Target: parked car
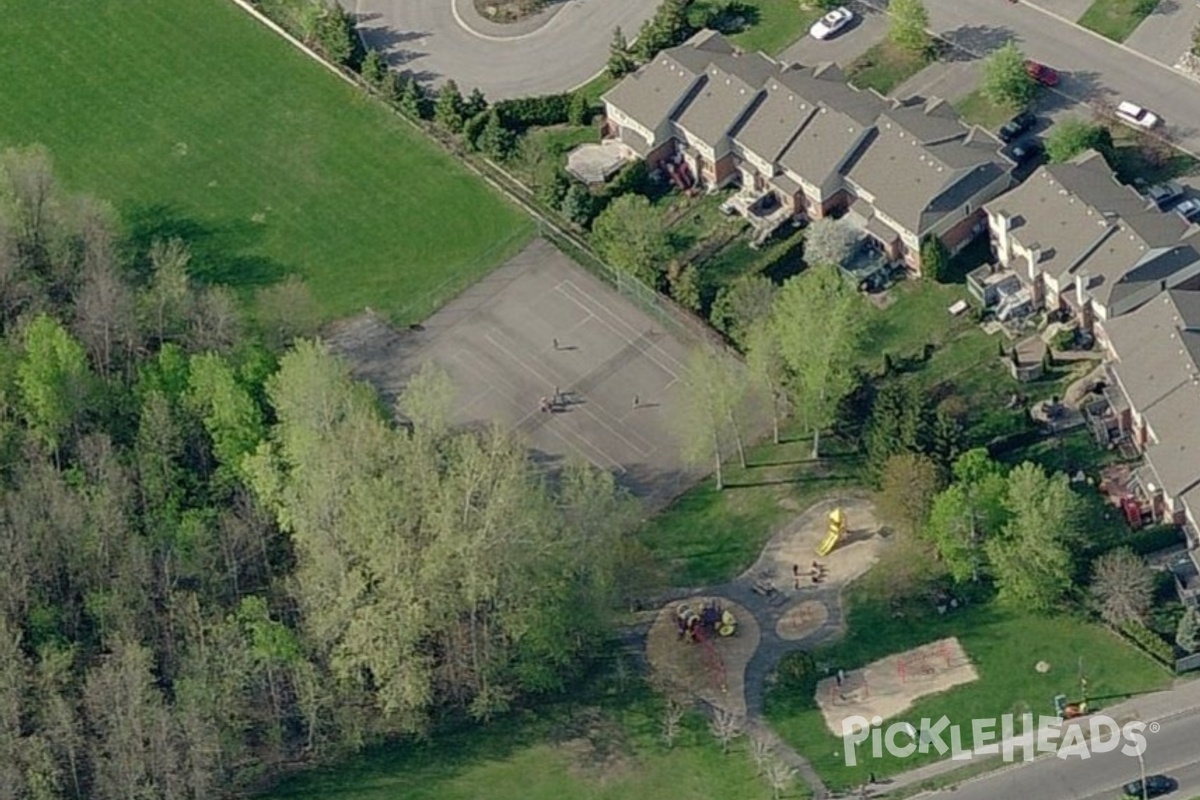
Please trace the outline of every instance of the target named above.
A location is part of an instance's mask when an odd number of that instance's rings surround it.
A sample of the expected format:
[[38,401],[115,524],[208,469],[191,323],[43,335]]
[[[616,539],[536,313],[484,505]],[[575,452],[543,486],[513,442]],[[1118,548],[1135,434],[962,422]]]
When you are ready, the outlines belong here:
[[1060,76],[1057,71],[1041,63],[1031,60],[1025,60],[1025,67],[1027,74],[1036,82],[1044,86],[1051,87],[1057,86],[1060,80]]
[[1169,181],[1164,183],[1152,186],[1147,190],[1146,195],[1158,208],[1165,210],[1175,201],[1181,198],[1184,193],[1183,187],[1174,181]]
[[1044,151],[1044,147],[1041,141],[1034,137],[1031,137],[1017,142],[1013,144],[1009,151],[1013,159],[1019,163],[1023,163],[1031,160],[1041,155]]
[[1115,115],[1118,119],[1136,127],[1148,130],[1153,128],[1161,121],[1154,113],[1129,101],[1121,101],[1115,109]]
[[819,40],[823,40],[831,37],[851,22],[854,17],[854,13],[845,7],[839,7],[824,15],[812,25],[809,32],[811,36]]
[[1175,211],[1183,217],[1186,222],[1195,222],[1200,221],[1200,200],[1192,198],[1188,198],[1176,205]]
[[1031,128],[1036,123],[1036,117],[1031,113],[1027,111],[1022,111],[1001,127],[998,132],[998,136],[1002,142],[1007,143],[1013,142],[1022,134]]
[[1145,785],[1143,789],[1143,781],[1139,779],[1122,786],[1123,797],[1129,800],[1141,800],[1145,797],[1154,798],[1170,793],[1177,788],[1177,782],[1165,775],[1153,775],[1145,777]]

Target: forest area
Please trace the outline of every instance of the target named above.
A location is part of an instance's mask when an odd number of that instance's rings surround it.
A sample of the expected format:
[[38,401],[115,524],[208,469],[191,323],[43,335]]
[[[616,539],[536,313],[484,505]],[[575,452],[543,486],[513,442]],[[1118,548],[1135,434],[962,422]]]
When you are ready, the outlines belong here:
[[570,463],[552,477],[533,466],[521,442],[498,430],[463,431],[447,424],[451,388],[445,375],[426,369],[413,378],[393,412],[316,338],[318,312],[303,282],[292,278],[245,295],[194,280],[187,241],[132,238],[108,204],[60,188],[48,152],[37,148],[0,153],[0,556],[8,568],[0,586],[0,799],[198,800],[265,785],[286,769],[347,754],[390,737],[434,734],[448,721],[484,720],[536,694],[559,690],[602,648],[633,546],[627,537],[636,509],[607,473]]

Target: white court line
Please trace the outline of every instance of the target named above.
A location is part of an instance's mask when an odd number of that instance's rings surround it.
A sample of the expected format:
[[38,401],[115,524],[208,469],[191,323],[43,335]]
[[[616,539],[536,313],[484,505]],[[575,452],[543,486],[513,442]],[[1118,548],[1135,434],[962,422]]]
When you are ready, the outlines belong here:
[[446,360],[460,366],[475,379],[485,387],[481,392],[475,393],[469,401],[461,407],[460,413],[467,411],[480,401],[486,398],[494,392],[494,384],[489,375],[484,374],[484,370],[477,369],[467,362],[475,358],[468,350],[460,348],[447,356]]
[[[639,330],[611,308],[574,282],[569,279],[564,279],[557,288],[561,291],[561,286],[565,284],[585,297],[593,304],[631,333],[633,338],[628,341],[632,341],[644,336],[645,332]],[[669,361],[675,364],[680,371],[686,371],[686,366],[671,354],[656,344],[652,344],[653,349],[657,350]],[[660,364],[661,368],[674,375],[674,371]],[[610,328],[617,332],[613,325],[606,322]],[[602,319],[597,315],[591,312],[598,319]],[[584,305],[575,300],[576,304]]]
[[555,385],[554,378],[545,378],[540,371],[529,365],[520,357],[502,344],[494,339],[491,333],[486,333],[483,338],[507,356],[518,365],[534,376],[545,385],[551,386]]
[[559,284],[558,291],[565,297],[591,313],[591,309],[586,305],[562,289],[562,285],[568,285],[604,310],[609,315],[615,318],[627,329],[635,333],[633,337],[623,333],[605,319],[593,313],[592,316],[607,327],[620,338],[628,344],[632,344],[639,339],[646,340],[647,349],[638,351],[646,358],[673,378],[678,378],[679,374],[675,370],[653,357],[649,351],[653,350],[657,351],[681,371],[686,371],[684,365],[673,356],[648,338],[644,332],[639,332],[606,307],[599,303],[588,293],[567,279]]
[[[622,473],[627,471],[624,465],[612,457],[589,439],[571,430],[547,425],[537,430],[547,430],[573,451],[598,467],[614,469]],[[590,450],[600,455],[599,459],[585,451]]]

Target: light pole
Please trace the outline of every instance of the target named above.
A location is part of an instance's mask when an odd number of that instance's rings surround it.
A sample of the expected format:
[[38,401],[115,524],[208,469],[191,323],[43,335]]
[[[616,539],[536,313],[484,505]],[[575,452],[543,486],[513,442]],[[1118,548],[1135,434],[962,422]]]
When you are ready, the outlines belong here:
[[1142,800],[1149,800],[1148,789],[1146,781],[1146,771],[1142,749],[1138,747],[1137,751],[1141,780],[1141,788]]

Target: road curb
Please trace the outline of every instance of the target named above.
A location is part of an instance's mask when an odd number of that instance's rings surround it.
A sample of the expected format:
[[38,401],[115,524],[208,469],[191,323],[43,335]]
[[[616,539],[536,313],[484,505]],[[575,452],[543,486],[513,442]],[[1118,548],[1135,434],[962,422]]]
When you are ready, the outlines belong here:
[[1173,74],[1179,74],[1174,68],[1120,42],[1110,39],[1095,31],[1080,24],[1076,21],[1041,6],[1031,0],[1012,0],[1018,3],[1080,31],[1098,40],[1115,47],[1148,63],[1156,66]]

